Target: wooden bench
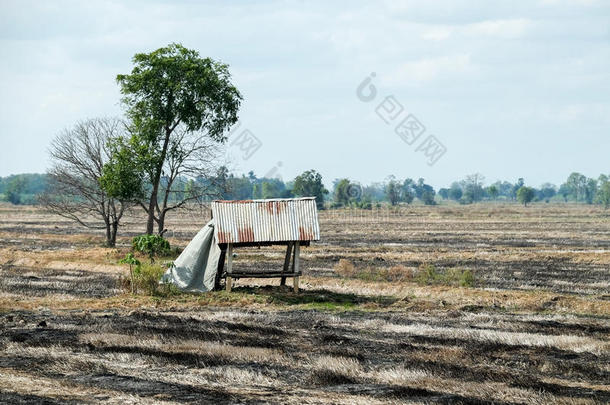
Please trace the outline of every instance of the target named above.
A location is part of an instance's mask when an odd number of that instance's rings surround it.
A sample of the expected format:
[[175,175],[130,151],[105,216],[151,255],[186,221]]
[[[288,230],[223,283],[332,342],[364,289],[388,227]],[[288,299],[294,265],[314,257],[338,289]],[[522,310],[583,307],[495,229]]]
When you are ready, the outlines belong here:
[[[254,242],[248,243],[235,243],[221,244],[221,257],[219,261],[217,284],[219,286],[220,279],[224,274],[226,291],[231,292],[233,281],[240,278],[281,278],[281,285],[286,285],[286,278],[293,277],[293,286],[294,292],[299,292],[299,278],[302,274],[300,267],[300,247],[309,245],[309,241],[303,241],[299,242],[294,242],[258,243]],[[272,245],[286,245],[286,253],[282,271],[255,271],[245,272],[233,269],[233,252],[236,247],[257,246],[269,246]],[[227,269],[223,275],[225,256],[227,263]]]

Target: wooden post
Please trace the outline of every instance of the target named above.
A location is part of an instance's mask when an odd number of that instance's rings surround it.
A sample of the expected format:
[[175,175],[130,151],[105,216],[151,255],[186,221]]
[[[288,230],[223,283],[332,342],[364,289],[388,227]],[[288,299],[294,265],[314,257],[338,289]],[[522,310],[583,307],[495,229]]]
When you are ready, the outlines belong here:
[[294,292],[297,293],[299,292],[299,276],[294,276],[294,281],[293,279],[294,285]]
[[232,286],[232,277],[228,276],[226,278],[226,290],[227,292],[231,292]]
[[[298,274],[299,270],[299,263],[300,247],[300,243],[296,241],[295,246],[294,254],[293,269],[293,273]],[[299,276],[295,274],[294,279],[294,292],[298,294],[299,288]]]
[[226,287],[226,291],[230,293],[232,286],[232,276],[231,278],[232,272],[233,250],[233,246],[230,242],[227,247],[227,268]]
[[219,262],[217,268],[217,273],[215,279],[215,285],[214,289],[216,290],[220,290],[220,286],[221,278],[223,274],[224,270],[224,264],[226,256],[226,246],[225,249],[221,250],[221,253],[219,258]]
[[[290,261],[291,257],[292,249],[292,242],[288,242],[287,247],[285,259],[283,269],[283,273],[287,273],[289,270]],[[283,286],[286,284],[286,277],[281,277],[281,281],[280,285]]]

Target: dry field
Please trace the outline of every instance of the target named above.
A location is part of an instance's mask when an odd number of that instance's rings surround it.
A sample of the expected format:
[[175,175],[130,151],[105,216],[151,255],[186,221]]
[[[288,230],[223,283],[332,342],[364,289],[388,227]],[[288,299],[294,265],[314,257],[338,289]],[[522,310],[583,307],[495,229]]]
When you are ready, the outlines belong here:
[[[610,212],[591,206],[536,205],[526,208],[514,205],[412,207],[395,211],[321,212],[322,241],[302,250],[303,290],[298,295],[280,287],[277,280],[240,279],[232,293],[184,294],[167,298],[125,294],[117,280],[127,270],[116,263],[129,249],[129,238],[142,230],[137,218],[130,218],[117,249],[101,248],[102,234],[85,229],[35,208],[0,206],[0,403],[318,403],[355,404],[378,403],[610,403]],[[210,215],[206,212],[170,217],[168,236],[173,246],[184,247]],[[240,250],[234,266],[249,270],[282,266],[283,250],[272,248]],[[433,266],[437,274],[469,270],[475,279],[467,288],[441,282],[430,285],[420,277],[424,268]]]

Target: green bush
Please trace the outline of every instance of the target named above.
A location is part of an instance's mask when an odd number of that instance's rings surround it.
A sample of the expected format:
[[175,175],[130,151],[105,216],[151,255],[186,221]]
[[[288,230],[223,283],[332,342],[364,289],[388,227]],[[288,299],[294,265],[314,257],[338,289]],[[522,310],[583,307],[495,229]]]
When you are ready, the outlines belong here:
[[135,293],[139,293],[152,296],[168,296],[180,294],[180,290],[173,284],[160,284],[159,282],[165,271],[165,266],[147,262],[142,263],[136,260],[137,264],[134,263],[127,257],[119,262],[130,264],[130,278],[121,278],[121,284],[125,290]]
[[474,275],[472,271],[468,269],[467,269],[463,271],[462,272],[459,281],[459,285],[463,287],[472,287],[475,283],[475,279]]
[[154,256],[161,256],[168,255],[171,251],[169,242],[160,235],[141,235],[133,238],[132,243],[132,247],[134,251],[141,252],[147,254],[150,258],[152,262]]
[[135,270],[135,281],[137,290],[149,295],[156,295],[159,288],[159,282],[165,270],[159,265],[151,263],[144,263]]
[[[119,263],[124,264],[129,264],[129,273],[130,277],[128,281],[128,285],[126,287],[130,288],[132,293],[136,292],[134,291],[135,284],[135,280],[134,276],[136,271],[139,270],[141,263],[132,253],[128,253],[124,258],[119,261]],[[121,284],[125,284],[124,282]]]
[[416,277],[416,281],[421,284],[427,284],[425,285],[433,284],[437,284],[442,276],[437,272],[436,268],[432,265],[423,265],[419,267],[419,271]]
[[415,279],[419,284],[430,285],[444,285],[468,287],[472,287],[475,283],[475,278],[473,272],[468,269],[451,268],[444,273],[439,272],[433,265],[421,265],[419,271]]

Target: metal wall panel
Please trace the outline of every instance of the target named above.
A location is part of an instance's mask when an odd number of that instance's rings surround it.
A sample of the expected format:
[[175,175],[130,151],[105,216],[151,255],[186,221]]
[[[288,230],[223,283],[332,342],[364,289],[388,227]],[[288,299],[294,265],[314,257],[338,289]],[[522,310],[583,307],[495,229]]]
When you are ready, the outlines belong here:
[[269,242],[300,241],[320,240],[320,233],[316,203],[313,197],[306,198],[255,200],[227,201],[212,201],[212,214],[215,221],[215,235],[218,243]]

